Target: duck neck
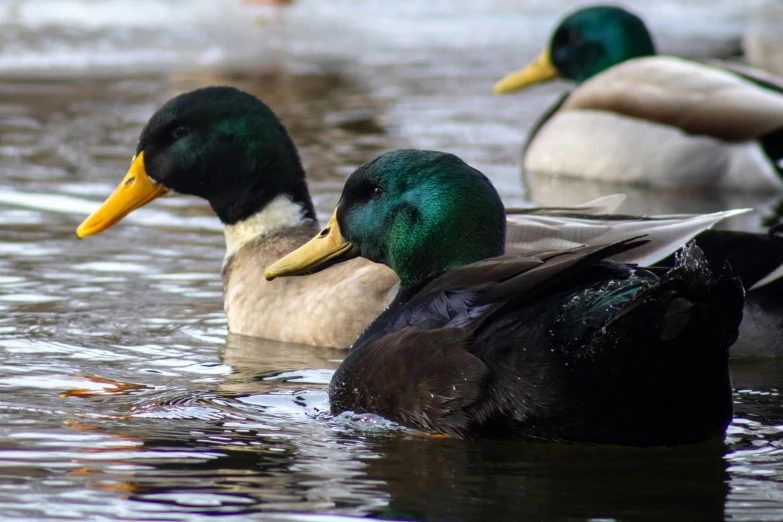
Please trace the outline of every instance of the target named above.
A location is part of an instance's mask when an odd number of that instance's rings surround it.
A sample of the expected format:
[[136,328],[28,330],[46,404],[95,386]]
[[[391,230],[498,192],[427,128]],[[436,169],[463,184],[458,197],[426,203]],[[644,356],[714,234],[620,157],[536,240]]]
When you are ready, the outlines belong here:
[[390,304],[365,330],[354,342],[351,347],[351,350],[357,349],[388,333],[390,328],[394,326],[389,324],[389,319],[397,314],[398,310],[411,300],[416,294],[420,290],[430,282],[428,281],[409,287],[401,287],[394,299]]
[[315,221],[315,214],[305,177],[305,172],[293,142],[279,122],[277,126],[260,124],[251,126],[236,138],[225,143],[221,142],[220,154],[215,146],[206,155],[213,159],[211,163],[206,163],[197,179],[204,180],[193,191],[184,191],[207,199],[223,225],[236,225],[261,213],[274,214],[279,213],[282,195],[298,209],[303,209],[304,216]]
[[232,224],[224,224],[224,231],[226,243],[226,258],[230,257],[246,244],[258,238],[282,229],[315,222],[314,213],[310,201],[297,201],[290,196],[280,194],[255,213],[244,219]]
[[240,174],[247,171],[248,165],[238,165],[228,175],[235,174],[241,181],[227,186],[239,188],[221,191],[210,199],[210,203],[223,223],[227,249],[226,260],[249,242],[278,230],[316,222],[316,216],[305,178],[305,173],[290,137],[284,132],[271,141],[276,147],[263,149],[265,154],[247,156],[253,159],[255,175],[249,176]]

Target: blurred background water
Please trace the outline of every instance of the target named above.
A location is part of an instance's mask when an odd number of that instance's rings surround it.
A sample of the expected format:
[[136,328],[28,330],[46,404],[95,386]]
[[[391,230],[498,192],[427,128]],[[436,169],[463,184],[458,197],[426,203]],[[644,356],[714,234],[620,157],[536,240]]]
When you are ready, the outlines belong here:
[[[101,236],[77,241],[74,228],[114,187],[126,171],[141,128],[158,105],[177,93],[210,84],[232,84],[259,96],[279,114],[300,149],[321,218],[334,207],[344,180],[356,166],[384,151],[403,146],[455,152],[492,178],[508,205],[573,203],[606,193],[628,192],[625,212],[692,212],[751,205],[758,210],[728,226],[759,231],[763,218],[778,214],[779,195],[657,192],[548,178],[522,180],[520,149],[530,125],[568,86],[553,84],[504,98],[489,95],[493,81],[539,54],[556,19],[576,2],[529,0],[416,1],[300,0],[288,6],[252,6],[229,0],[0,0],[0,459],[0,517],[5,519],[194,520],[205,518],[329,521],[354,516],[425,520],[713,520],[783,520],[783,361],[758,360],[733,364],[738,412],[724,444],[645,451],[550,444],[429,440],[373,417],[329,415],[326,385],[345,352],[227,335],[219,274],[224,248],[221,226],[205,202],[182,196],[160,199]],[[783,7],[775,0],[637,0],[625,3],[645,16],[663,52],[699,57],[746,58],[773,71],[783,72],[776,45]]]

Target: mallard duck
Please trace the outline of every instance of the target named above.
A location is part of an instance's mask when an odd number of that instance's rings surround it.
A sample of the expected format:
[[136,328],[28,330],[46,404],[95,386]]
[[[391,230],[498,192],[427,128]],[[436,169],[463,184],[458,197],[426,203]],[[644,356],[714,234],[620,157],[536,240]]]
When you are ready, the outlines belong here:
[[506,218],[501,200],[488,178],[450,153],[398,149],[363,165],[349,177],[330,221],[312,240],[265,270],[267,279],[311,273],[359,256],[394,269],[402,284],[392,304],[357,340],[331,380],[329,392],[333,412],[351,411],[378,414],[408,426],[457,437],[492,435],[526,436],[580,442],[634,445],[669,445],[698,442],[722,436],[732,416],[732,393],[727,350],[737,337],[745,297],[741,282],[722,267],[713,274],[698,247],[691,245],[682,251],[674,268],[659,273],[605,260],[612,255],[642,246],[644,239],[636,238],[605,245],[505,256]]
[[576,10],[561,21],[552,35],[548,49],[535,61],[521,70],[510,74],[495,84],[494,93],[507,93],[556,78],[571,80],[578,84],[575,90],[553,107],[532,130],[524,154],[524,163],[527,170],[599,180],[674,188],[693,186],[720,187],[743,190],[783,190],[783,89],[778,79],[748,68],[733,67],[734,70],[669,56],[657,56],[652,39],[643,21],[623,8],[612,6],[592,6]]
[[[271,287],[263,278],[263,267],[306,242],[319,229],[300,159],[293,141],[270,108],[252,95],[230,87],[211,87],[182,94],[165,103],[151,118],[142,131],[129,172],[106,202],[82,223],[76,232],[81,238],[106,230],[132,211],[148,203],[170,190],[205,198],[224,225],[227,252],[223,266],[224,304],[230,332],[295,343],[346,348],[388,305],[396,294],[398,279],[392,270],[359,258],[307,279],[288,279]],[[509,248],[561,248],[566,245],[609,242],[639,234],[640,226],[650,241],[648,248],[621,254],[624,262],[650,263],[666,257],[686,241],[736,211],[695,216],[673,216],[643,220],[596,217],[591,220],[589,213],[610,213],[623,199],[614,195],[575,208],[510,210],[517,215],[509,226]]]
[[385,307],[396,293],[397,279],[393,272],[383,267],[358,259],[331,272],[320,274],[309,280],[291,280],[272,288],[263,278],[263,267],[307,241],[319,229],[305,178],[305,173],[295,146],[279,119],[265,104],[251,95],[230,87],[211,87],[182,94],[168,101],[150,119],[142,131],[130,169],[113,194],[78,227],[77,234],[82,238],[105,230],[133,211],[170,190],[206,199],[224,226],[227,251],[222,270],[225,308],[229,331],[236,333],[295,343],[341,347],[347,347]]

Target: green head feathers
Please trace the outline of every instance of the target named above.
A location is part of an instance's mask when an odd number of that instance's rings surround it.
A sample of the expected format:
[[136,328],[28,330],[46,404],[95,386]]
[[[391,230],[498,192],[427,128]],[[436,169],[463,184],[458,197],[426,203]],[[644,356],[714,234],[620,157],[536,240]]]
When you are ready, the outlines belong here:
[[231,224],[249,217],[279,195],[284,194],[301,203],[308,217],[315,218],[305,180],[305,175],[294,144],[282,124],[270,108],[252,95],[231,87],[209,87],[185,93],[170,100],[155,113],[143,129],[137,148],[137,155],[143,152],[145,172],[152,180],[178,192],[198,196],[207,199],[223,223]]
[[363,257],[386,265],[393,269],[401,279],[403,287],[409,287],[427,280],[443,272],[483,259],[503,254],[506,222],[504,206],[497,192],[487,177],[454,155],[435,151],[396,150],[363,165],[353,173],[346,183],[337,212],[337,219],[343,237],[352,243]]
[[535,84],[561,78],[582,82],[618,64],[631,59],[655,54],[655,49],[650,35],[643,21],[637,16],[619,7],[611,6],[593,6],[577,10],[564,18],[554,32],[547,49],[534,61],[525,67],[507,75],[496,83],[493,88],[494,94],[502,94],[524,89]]
[[616,6],[592,6],[577,10],[563,19],[550,40],[549,49],[551,61],[561,77],[581,82],[613,66],[633,58],[654,55],[655,49],[652,39],[643,21],[633,13]]

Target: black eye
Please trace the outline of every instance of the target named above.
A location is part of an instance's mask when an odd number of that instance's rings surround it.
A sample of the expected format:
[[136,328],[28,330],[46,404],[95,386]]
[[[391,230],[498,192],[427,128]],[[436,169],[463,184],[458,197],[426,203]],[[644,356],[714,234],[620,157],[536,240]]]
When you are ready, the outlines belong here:
[[378,199],[382,196],[383,192],[383,191],[380,187],[376,186],[374,187],[373,187],[370,193],[370,198],[373,199]]
[[580,41],[582,36],[580,31],[578,29],[570,28],[563,28],[555,34],[555,44],[564,46],[567,45],[571,45]]
[[177,126],[172,132],[172,135],[174,139],[179,139],[183,137],[189,133],[190,132],[190,128],[188,126],[184,125],[179,125],[181,126]]

